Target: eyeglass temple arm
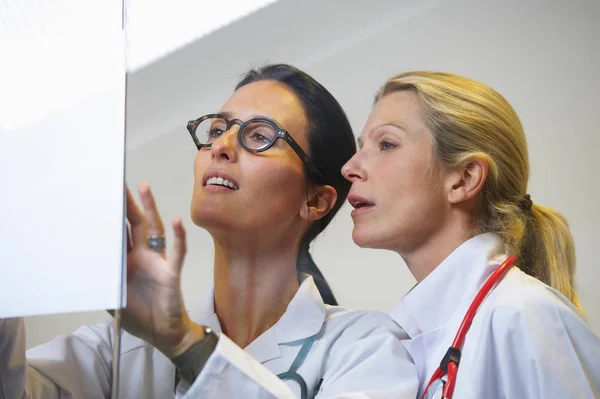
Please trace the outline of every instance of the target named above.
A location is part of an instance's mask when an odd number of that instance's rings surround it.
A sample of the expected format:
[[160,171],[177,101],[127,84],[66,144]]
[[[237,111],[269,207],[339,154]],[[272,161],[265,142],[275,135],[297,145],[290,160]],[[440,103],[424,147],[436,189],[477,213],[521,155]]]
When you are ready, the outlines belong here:
[[307,168],[309,172],[314,174],[319,177],[320,181],[324,183],[324,179],[321,173],[312,162],[308,156],[303,150],[296,142],[291,136],[290,134],[284,131],[284,132],[279,133],[283,135],[282,136],[289,144],[292,148],[299,156],[304,164]]

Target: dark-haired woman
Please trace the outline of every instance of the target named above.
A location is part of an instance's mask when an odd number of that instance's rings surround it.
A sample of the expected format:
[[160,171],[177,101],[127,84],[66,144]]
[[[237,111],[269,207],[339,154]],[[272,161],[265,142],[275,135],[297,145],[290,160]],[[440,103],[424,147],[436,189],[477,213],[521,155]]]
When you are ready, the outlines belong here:
[[[120,394],[124,398],[158,398],[173,397],[216,398],[326,397],[415,398],[418,388],[417,370],[400,341],[405,335],[387,315],[371,312],[356,312],[336,306],[332,293],[308,252],[310,242],[325,228],[345,200],[350,186],[339,171],[356,151],[352,130],[340,105],[325,88],[305,73],[286,65],[272,65],[247,73],[220,111],[189,121],[188,128],[198,150],[194,165],[194,188],[190,215],[195,224],[209,231],[214,241],[214,285],[203,304],[188,313],[182,301],[180,280],[186,247],[185,233],[179,218],[173,221],[175,240],[172,253],[166,256],[164,246],[164,227],[147,184],[139,187],[143,212],[128,193],[127,216],[132,230],[128,256],[128,296],[122,324],[127,332],[122,341]],[[57,398],[107,398],[111,392],[112,324],[80,327],[73,335],[58,338],[25,353],[22,346],[23,326],[18,320],[5,320],[0,328],[1,384],[10,397]]]

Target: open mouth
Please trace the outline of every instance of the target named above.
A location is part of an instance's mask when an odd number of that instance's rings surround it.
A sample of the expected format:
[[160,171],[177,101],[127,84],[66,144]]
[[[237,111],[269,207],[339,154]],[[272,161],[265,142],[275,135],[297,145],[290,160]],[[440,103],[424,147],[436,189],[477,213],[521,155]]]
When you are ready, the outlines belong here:
[[350,204],[356,209],[358,209],[366,207],[372,206],[375,204],[368,202],[358,201],[354,201]]
[[363,213],[369,211],[374,208],[375,204],[372,202],[362,197],[352,194],[348,196],[348,201],[354,209],[351,213],[353,217]]
[[225,179],[221,177],[212,177],[206,180],[205,186],[220,186],[228,188],[232,190],[238,190],[239,188],[236,183],[227,179]]
[[364,198],[354,195],[349,195],[348,197],[348,201],[353,208],[358,209],[359,209],[376,205],[372,202]]
[[220,191],[225,189],[234,191],[239,190],[239,186],[232,176],[223,170],[217,169],[210,169],[212,170],[207,170],[203,178],[203,187],[211,187],[215,190]]

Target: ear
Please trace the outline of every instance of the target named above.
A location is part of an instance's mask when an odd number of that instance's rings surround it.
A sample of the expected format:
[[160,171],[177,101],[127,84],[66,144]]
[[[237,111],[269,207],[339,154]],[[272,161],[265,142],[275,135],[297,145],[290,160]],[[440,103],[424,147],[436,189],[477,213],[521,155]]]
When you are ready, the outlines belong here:
[[332,186],[326,185],[312,185],[309,190],[307,202],[302,207],[300,211],[300,215],[304,220],[311,221],[318,220],[328,214],[335,204],[337,199],[337,192]]
[[448,178],[448,201],[452,204],[458,204],[472,199],[477,196],[482,189],[488,175],[489,165],[483,158],[472,158],[449,174]]

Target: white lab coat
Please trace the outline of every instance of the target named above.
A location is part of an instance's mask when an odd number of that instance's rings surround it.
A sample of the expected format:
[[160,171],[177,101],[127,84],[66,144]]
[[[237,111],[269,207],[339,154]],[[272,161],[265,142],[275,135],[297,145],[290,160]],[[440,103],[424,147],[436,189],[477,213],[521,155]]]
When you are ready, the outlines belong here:
[[[590,329],[581,315],[563,295],[513,266],[482,304],[465,339],[453,398],[466,399],[522,398],[535,399],[600,398],[600,340]],[[496,234],[486,233],[471,239],[458,248],[425,279],[411,290],[395,307],[390,316],[411,336],[405,345],[418,367],[420,383],[419,398],[451,344],[467,309],[486,279],[506,257],[503,243]],[[434,397],[439,398],[442,391],[440,386]]]
[[[416,368],[399,338],[407,338],[405,334],[386,314],[371,312],[355,312],[339,307],[324,305],[312,278],[308,276],[303,282],[280,320],[243,350],[222,334],[216,349],[194,383],[188,387],[183,381],[178,384],[176,397],[193,398],[285,398],[300,397],[299,387],[295,381],[281,381],[275,375],[288,370],[305,340],[323,329],[321,338],[315,342],[304,363],[298,371],[307,383],[311,397],[320,379],[324,378],[317,398],[414,398],[418,388],[418,377]],[[103,324],[84,326],[71,335],[61,337],[28,351],[27,398],[108,398],[110,394],[113,332],[111,321]],[[122,340],[120,371],[120,398],[162,399],[174,396],[175,369],[171,362],[157,350],[142,340],[125,333]],[[3,398],[20,398],[25,384],[26,363],[24,357],[22,319],[0,320],[0,393],[4,392]],[[212,289],[203,307],[189,314],[193,320],[221,332],[219,322],[214,310]]]

